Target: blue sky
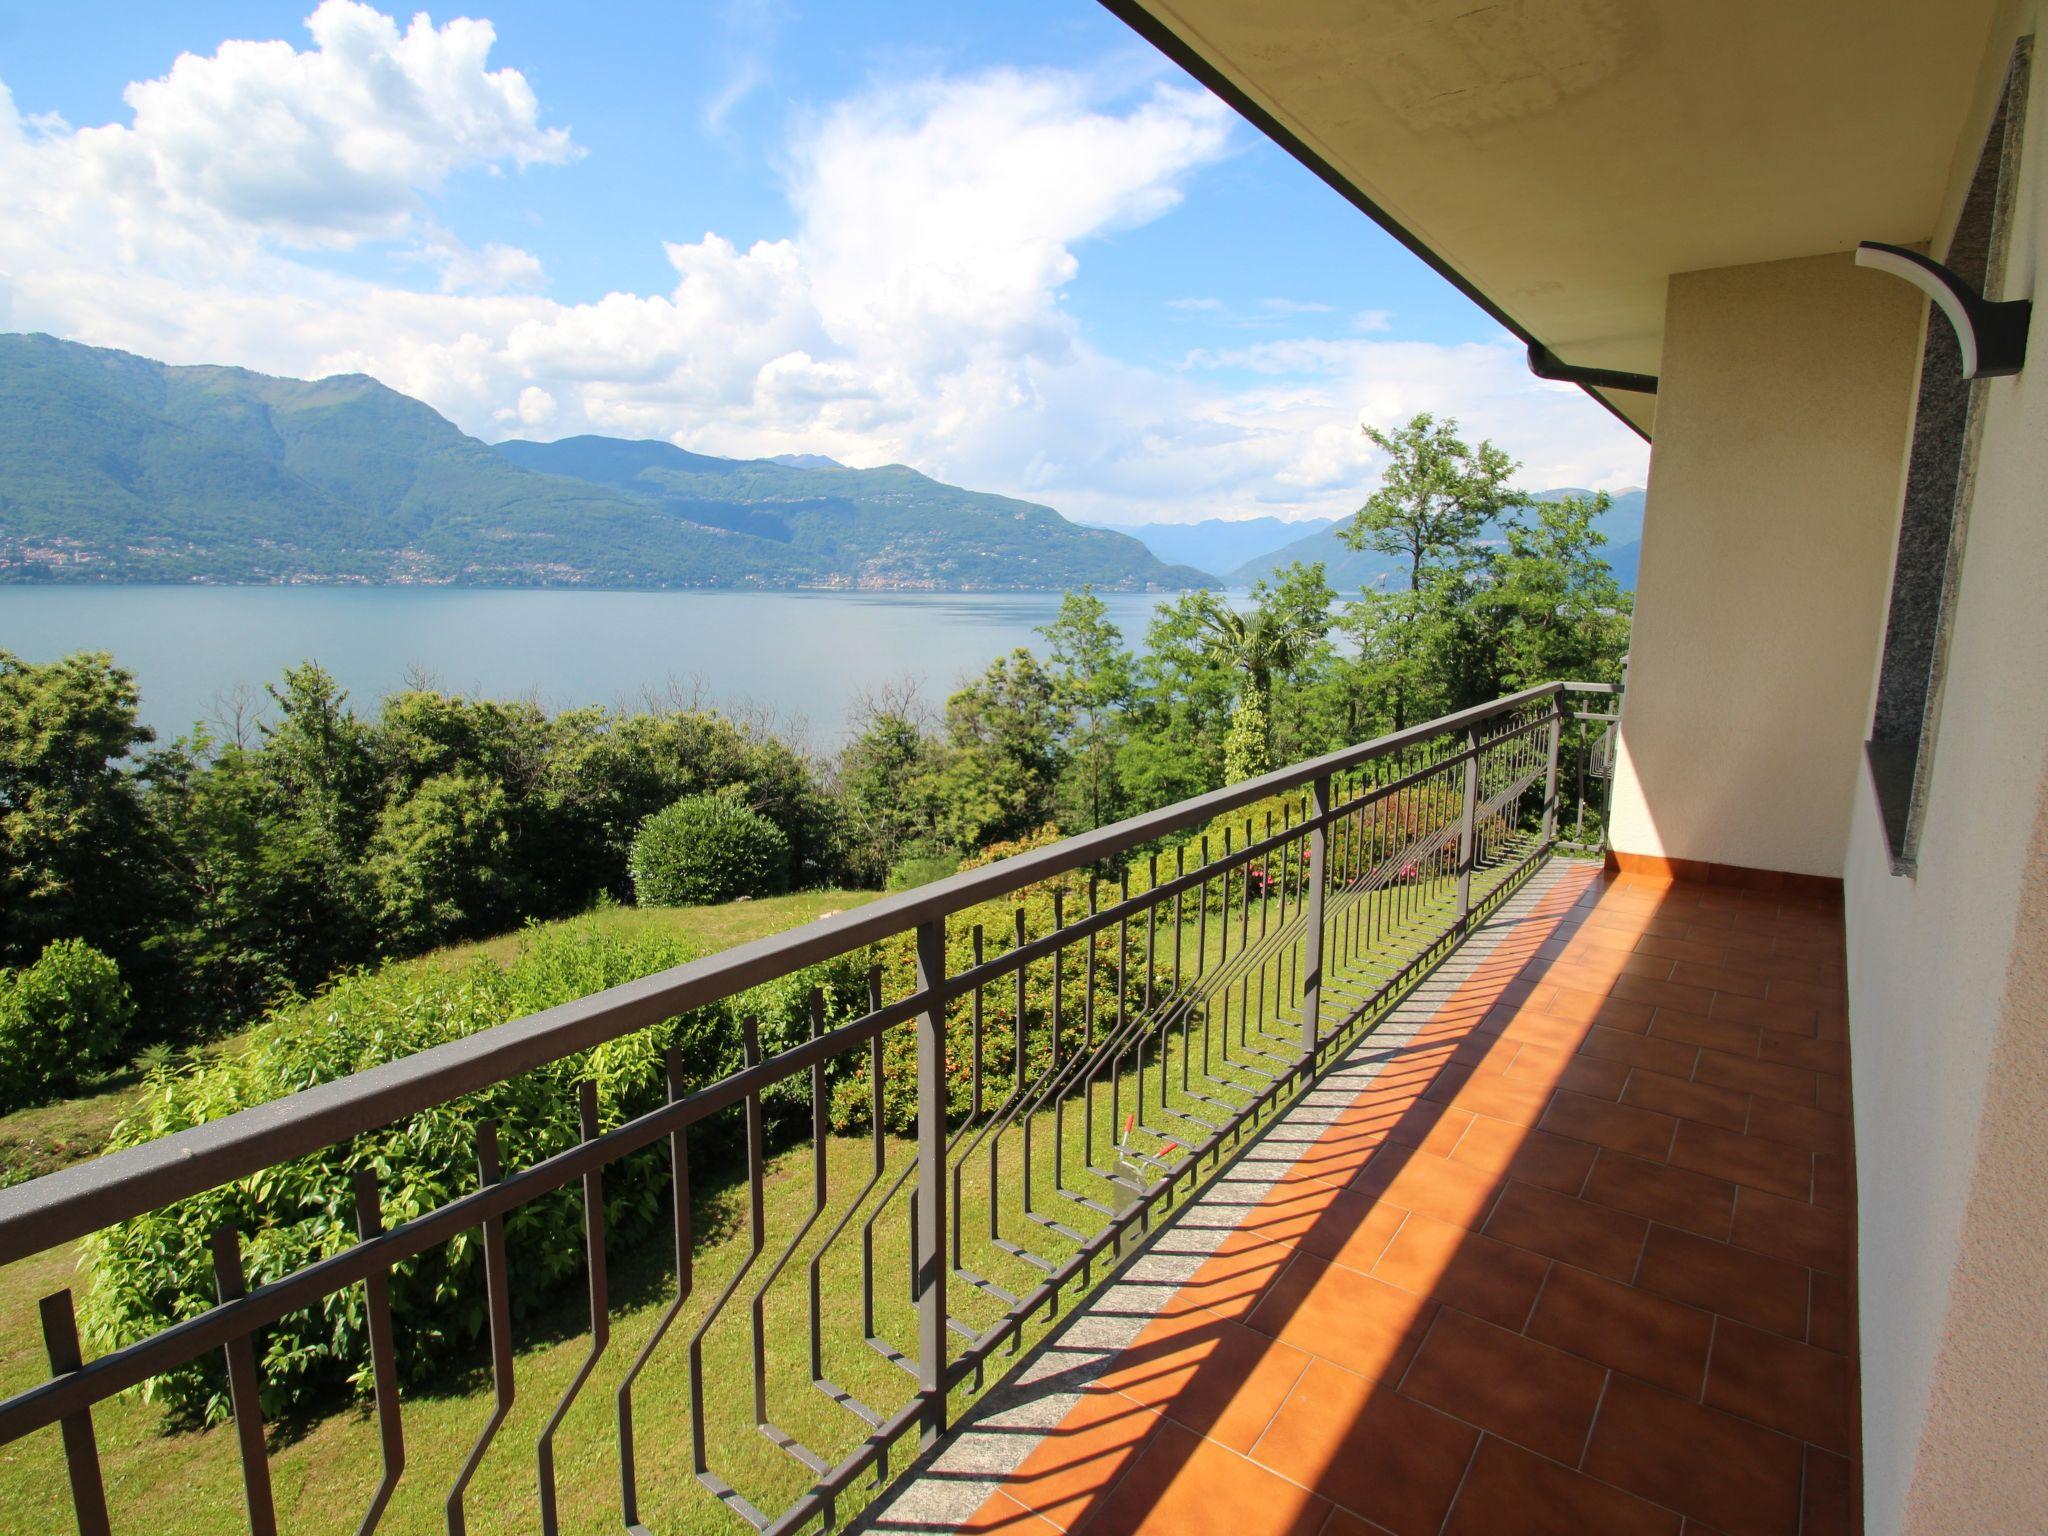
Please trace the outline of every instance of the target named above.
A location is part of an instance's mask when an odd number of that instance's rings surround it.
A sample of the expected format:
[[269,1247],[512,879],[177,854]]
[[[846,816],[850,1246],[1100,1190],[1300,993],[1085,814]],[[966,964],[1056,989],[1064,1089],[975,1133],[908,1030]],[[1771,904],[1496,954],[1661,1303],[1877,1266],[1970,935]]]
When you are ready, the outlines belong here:
[[1028,495],[1090,520],[1329,514],[1357,505],[1375,470],[1357,426],[1434,408],[1511,448],[1532,485],[1641,483],[1646,450],[1577,392],[1533,382],[1496,326],[1089,0],[888,4],[857,0],[594,7],[483,0],[466,22],[353,3],[32,6],[0,3],[0,323],[186,361],[232,362],[286,374],[369,371],[487,438],[601,431],[728,453],[821,451],[858,463],[905,462],[975,487]]

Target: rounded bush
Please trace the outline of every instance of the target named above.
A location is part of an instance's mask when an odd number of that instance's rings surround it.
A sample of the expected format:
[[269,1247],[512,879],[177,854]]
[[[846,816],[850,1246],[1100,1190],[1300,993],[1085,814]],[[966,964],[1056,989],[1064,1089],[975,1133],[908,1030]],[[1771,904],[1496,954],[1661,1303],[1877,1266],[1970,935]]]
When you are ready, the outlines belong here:
[[76,1086],[81,1078],[107,1063],[118,1051],[134,1011],[132,1000],[113,960],[81,940],[52,941],[34,964],[19,970],[0,970],[0,1109],[41,1101]]
[[732,799],[717,795],[688,796],[644,819],[632,842],[629,863],[637,902],[644,907],[697,905],[768,894],[784,888],[789,862],[789,839],[774,822]]

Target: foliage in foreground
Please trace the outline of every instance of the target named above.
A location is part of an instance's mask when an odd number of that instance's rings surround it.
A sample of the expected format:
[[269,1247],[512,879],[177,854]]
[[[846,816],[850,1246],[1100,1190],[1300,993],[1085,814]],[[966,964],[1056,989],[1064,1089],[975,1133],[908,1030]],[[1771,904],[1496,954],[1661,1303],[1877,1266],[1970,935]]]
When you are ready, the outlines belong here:
[[0,1111],[42,1101],[67,1091],[109,1061],[118,1050],[135,1008],[114,961],[80,940],[59,939],[49,944],[34,964],[18,970],[0,969]]
[[[655,1107],[665,1095],[664,1049],[679,1046],[686,1085],[708,1084],[742,1066],[740,1018],[754,1017],[770,1055],[809,1036],[809,991],[822,991],[828,1025],[865,1008],[865,957],[856,954],[783,977],[711,1007],[613,1041],[312,1156],[129,1221],[86,1240],[80,1263],[91,1278],[81,1321],[98,1350],[141,1339],[214,1303],[210,1237],[222,1225],[239,1231],[251,1284],[277,1279],[354,1241],[354,1171],[375,1172],[387,1226],[424,1214],[475,1186],[478,1122],[495,1119],[506,1167],[526,1166],[571,1147],[577,1139],[577,1083],[594,1081],[603,1128]],[[689,958],[676,940],[650,934],[629,940],[582,922],[533,936],[507,966],[481,959],[459,970],[400,963],[346,977],[318,997],[279,1010],[237,1055],[155,1071],[111,1145],[128,1147],[651,973]],[[408,1385],[432,1378],[475,1343],[486,1322],[480,1233],[470,1231],[397,1267],[391,1281],[400,1368]],[[347,1287],[316,1311],[293,1314],[262,1334],[265,1415],[312,1410],[346,1384],[367,1391],[367,1337],[361,1287]],[[581,1217],[572,1191],[521,1206],[506,1219],[517,1313],[544,1305],[581,1270]],[[660,1221],[667,1178],[663,1161],[645,1156],[615,1164],[606,1174],[607,1224],[622,1244],[644,1235]],[[214,1354],[151,1383],[147,1392],[183,1421],[208,1421],[226,1413],[224,1370]],[[803,1117],[809,1085],[800,1079],[765,1096],[771,1128]]]

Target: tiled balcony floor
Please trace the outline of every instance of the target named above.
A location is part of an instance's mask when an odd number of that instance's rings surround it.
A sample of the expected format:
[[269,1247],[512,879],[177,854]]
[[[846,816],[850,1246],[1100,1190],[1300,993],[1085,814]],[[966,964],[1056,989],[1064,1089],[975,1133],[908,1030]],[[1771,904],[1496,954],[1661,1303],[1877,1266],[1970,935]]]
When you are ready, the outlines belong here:
[[1841,916],[1824,901],[1622,876],[1572,876],[1558,883],[1164,1306],[984,1503],[970,1529],[1018,1532],[1298,1533],[1499,1536],[1528,1532],[1816,1536],[1851,1529],[1855,1439],[1847,1054]]

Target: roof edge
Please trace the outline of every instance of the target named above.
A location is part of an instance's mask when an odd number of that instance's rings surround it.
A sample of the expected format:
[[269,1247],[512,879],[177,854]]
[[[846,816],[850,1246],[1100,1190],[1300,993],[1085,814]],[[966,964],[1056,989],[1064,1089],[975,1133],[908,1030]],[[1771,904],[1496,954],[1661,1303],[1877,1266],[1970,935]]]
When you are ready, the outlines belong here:
[[[1556,354],[1434,250],[1240,88],[1138,0],[1098,0],[1110,12],[1303,165],[1527,347],[1555,358]],[[1576,386],[1647,443],[1653,437],[1591,384],[1581,382]]]

